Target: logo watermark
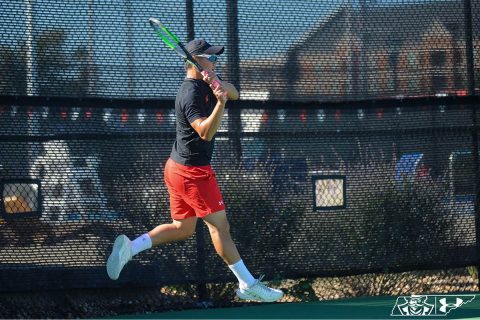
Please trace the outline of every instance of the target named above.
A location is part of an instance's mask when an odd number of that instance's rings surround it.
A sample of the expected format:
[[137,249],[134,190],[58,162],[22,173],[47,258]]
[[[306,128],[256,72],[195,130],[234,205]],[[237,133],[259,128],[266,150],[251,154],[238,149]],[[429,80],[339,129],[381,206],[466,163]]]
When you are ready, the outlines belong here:
[[475,300],[475,295],[412,295],[410,296],[399,296],[396,301],[395,305],[392,310],[391,316],[406,317],[414,316],[415,317],[436,317],[445,316],[454,309],[458,309],[465,304]]

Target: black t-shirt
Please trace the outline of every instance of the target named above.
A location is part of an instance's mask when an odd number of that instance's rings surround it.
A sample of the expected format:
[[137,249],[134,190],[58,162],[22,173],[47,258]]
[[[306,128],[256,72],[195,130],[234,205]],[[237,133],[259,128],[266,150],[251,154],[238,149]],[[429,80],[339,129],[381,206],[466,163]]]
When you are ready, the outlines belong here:
[[208,117],[213,111],[217,100],[208,84],[201,80],[186,78],[182,84],[177,94],[175,104],[176,126],[176,140],[173,145],[172,151],[170,157],[175,161],[183,165],[196,166],[202,166],[210,164],[214,146],[214,138],[210,141],[203,140],[193,128],[190,124],[198,118]]

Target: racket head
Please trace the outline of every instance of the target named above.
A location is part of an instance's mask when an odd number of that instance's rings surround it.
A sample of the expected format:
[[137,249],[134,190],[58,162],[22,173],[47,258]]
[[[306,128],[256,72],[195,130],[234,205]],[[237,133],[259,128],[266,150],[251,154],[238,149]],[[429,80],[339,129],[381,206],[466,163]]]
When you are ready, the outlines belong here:
[[187,50],[177,36],[161,23],[157,18],[151,17],[149,19],[149,23],[156,33],[168,47],[174,51],[186,61],[193,65],[201,72],[204,70]]

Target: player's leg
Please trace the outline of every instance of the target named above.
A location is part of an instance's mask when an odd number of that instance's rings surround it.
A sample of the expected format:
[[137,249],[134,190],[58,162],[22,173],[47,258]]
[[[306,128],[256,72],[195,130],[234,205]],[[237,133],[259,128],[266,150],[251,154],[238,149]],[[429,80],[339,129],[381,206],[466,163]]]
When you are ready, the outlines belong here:
[[125,235],[119,235],[116,239],[112,249],[112,251],[107,261],[107,273],[112,280],[117,280],[124,267],[134,256],[145,250],[149,249],[153,246],[184,240],[190,237],[195,231],[195,226],[197,221],[197,217],[191,217],[179,221],[175,220],[169,224],[163,224],[158,226],[149,232],[138,237],[132,241]]
[[192,236],[195,232],[196,225],[197,221],[197,217],[191,217],[181,220],[173,220],[173,222],[169,224],[163,224],[158,226],[152,230],[147,233],[150,238],[153,246],[185,240]]
[[210,235],[216,251],[221,258],[229,265],[232,265],[240,260],[240,256],[236,247],[231,237],[230,232],[230,227],[229,223],[227,219],[225,210],[224,210],[205,216],[203,219],[207,226],[209,230]]
[[283,295],[283,291],[270,288],[264,285],[260,279],[255,279],[249,271],[240,257],[236,246],[231,237],[229,224],[225,210],[221,211],[204,216],[203,219],[209,229],[212,241],[218,254],[227,264],[239,281],[239,288],[236,292],[238,297],[242,299],[259,301],[264,302],[271,302],[279,300]]
[[238,252],[237,248],[231,237],[230,230],[230,226],[226,215],[224,202],[217,182],[215,173],[211,167],[193,168],[190,173],[195,179],[188,180],[185,184],[185,193],[188,196],[184,198],[188,205],[194,209],[197,217],[202,218],[207,225],[212,239],[213,244],[218,254],[228,265],[239,281],[239,288],[236,295],[244,299],[268,302],[275,301],[279,299],[283,296],[283,292],[279,290],[268,288],[259,279],[255,279],[246,267]]
[[149,232],[138,237],[132,241],[125,235],[121,235],[117,237],[113,246],[112,251],[107,261],[107,273],[112,280],[117,280],[123,268],[135,255],[156,245],[174,242],[184,240],[191,236],[195,231],[197,220],[194,210],[183,199],[182,193],[183,183],[181,176],[176,174],[176,167],[170,159],[166,164],[165,169],[165,180],[169,193],[171,215],[173,222],[168,224],[163,224],[158,226]]

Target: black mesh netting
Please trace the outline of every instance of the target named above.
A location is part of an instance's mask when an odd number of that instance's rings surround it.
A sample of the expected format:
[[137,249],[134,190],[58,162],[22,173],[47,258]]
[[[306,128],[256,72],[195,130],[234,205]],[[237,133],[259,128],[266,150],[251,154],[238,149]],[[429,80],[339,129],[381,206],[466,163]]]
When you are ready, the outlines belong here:
[[479,4],[474,1],[284,1],[277,0],[251,1],[27,1],[2,2],[0,16],[0,182],[2,198],[0,230],[0,292],[40,289],[178,285],[234,281],[231,273],[214,251],[204,227],[186,242],[157,247],[134,258],[115,283],[107,278],[104,264],[116,235],[124,233],[133,238],[170,219],[167,191],[163,181],[163,169],[175,138],[174,96],[184,76],[183,62],[158,39],[147,23],[150,16],[158,17],[183,40],[196,36],[227,47],[218,64],[218,72],[240,89],[241,101],[228,103],[222,126],[217,134],[213,165],[226,203],[233,236],[246,263],[255,275],[265,273],[270,280],[413,270],[472,266],[478,262],[476,235],[476,195],[479,176],[476,84],[479,72]]
[[148,17],[157,16],[184,41],[193,35],[206,38],[210,43],[226,45],[226,51],[217,68],[241,89],[244,98],[298,100],[313,99],[318,100],[371,98],[402,95],[428,95],[440,93],[465,93],[469,85],[469,62],[478,70],[478,3],[467,1],[339,1],[289,1],[267,0],[260,7],[256,1],[136,1],[27,1],[2,2],[1,24],[3,32],[0,44],[1,65],[0,92],[6,94],[52,96],[173,97],[183,76],[183,66],[176,55],[157,38],[148,24]]
[[[229,212],[233,236],[251,269],[256,273],[264,272],[272,278],[360,273],[366,271],[430,268],[467,265],[475,262],[475,178],[472,152],[472,109],[461,106],[416,108],[412,107],[371,110],[273,110],[244,109],[241,114],[242,133],[227,133],[227,120],[218,133],[213,163]],[[1,115],[2,139],[0,153],[2,159],[3,217],[0,234],[4,289],[32,287],[111,286],[104,271],[105,258],[116,234],[125,233],[133,237],[169,220],[168,194],[163,182],[163,167],[174,139],[172,109],[115,109],[98,107],[92,108],[7,108]],[[202,281],[213,282],[231,279],[230,273],[207,240],[201,254],[204,266],[198,264],[196,237],[184,243],[168,245],[142,254],[127,267],[119,282],[146,284],[176,283]],[[237,155],[237,139],[240,143],[241,156]]]

